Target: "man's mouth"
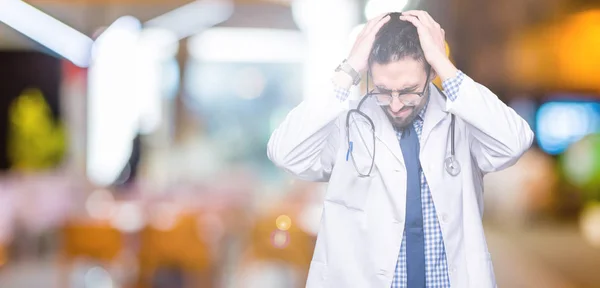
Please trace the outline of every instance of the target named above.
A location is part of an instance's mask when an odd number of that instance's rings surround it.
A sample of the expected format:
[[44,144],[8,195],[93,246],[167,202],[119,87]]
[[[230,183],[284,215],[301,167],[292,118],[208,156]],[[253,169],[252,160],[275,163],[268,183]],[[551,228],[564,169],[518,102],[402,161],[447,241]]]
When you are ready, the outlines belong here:
[[402,117],[407,115],[411,113],[414,108],[415,107],[403,107],[403,108],[398,111],[399,112],[393,113],[391,114],[395,116],[396,117]]

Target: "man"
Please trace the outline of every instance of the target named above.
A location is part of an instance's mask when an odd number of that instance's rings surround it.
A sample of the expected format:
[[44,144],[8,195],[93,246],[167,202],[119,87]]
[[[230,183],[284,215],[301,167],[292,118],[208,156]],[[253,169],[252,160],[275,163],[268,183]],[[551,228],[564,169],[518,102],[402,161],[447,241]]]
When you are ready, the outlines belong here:
[[[512,166],[532,144],[533,134],[527,123],[486,88],[474,81],[455,67],[445,53],[444,31],[424,10],[382,15],[369,21],[358,38],[349,56],[333,74],[331,86],[323,88],[323,94],[306,100],[294,109],[270,138],[267,155],[276,165],[305,180],[329,182],[320,228],[307,283],[308,287],[463,287],[483,288],[496,286],[493,269],[482,226],[483,200],[482,178],[487,173]],[[358,84],[362,71],[372,76],[373,87],[358,106],[347,99],[351,86]],[[431,82],[437,75],[441,78],[444,91],[439,91]]]

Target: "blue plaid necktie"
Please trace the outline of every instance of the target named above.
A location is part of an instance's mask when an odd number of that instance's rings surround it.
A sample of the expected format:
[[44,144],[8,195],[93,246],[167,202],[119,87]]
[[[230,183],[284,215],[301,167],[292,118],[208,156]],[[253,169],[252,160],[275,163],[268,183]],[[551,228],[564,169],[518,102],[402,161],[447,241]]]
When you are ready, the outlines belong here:
[[404,158],[407,175],[406,210],[406,218],[405,227],[406,235],[407,287],[412,288],[418,288],[425,287],[425,262],[424,241],[423,220],[421,198],[420,169],[419,154],[420,149],[418,137],[414,125],[410,124],[404,131],[400,141],[401,148]]

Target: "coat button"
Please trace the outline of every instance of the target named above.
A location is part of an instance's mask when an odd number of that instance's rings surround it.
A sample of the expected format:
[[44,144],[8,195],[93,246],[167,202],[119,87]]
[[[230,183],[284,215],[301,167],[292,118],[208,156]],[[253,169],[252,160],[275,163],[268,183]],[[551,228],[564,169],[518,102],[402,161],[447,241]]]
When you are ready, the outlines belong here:
[[452,265],[451,265],[448,270],[449,270],[449,276],[452,276],[456,271],[456,267]]
[[442,221],[443,223],[447,223],[448,221],[448,216],[445,212],[442,216]]

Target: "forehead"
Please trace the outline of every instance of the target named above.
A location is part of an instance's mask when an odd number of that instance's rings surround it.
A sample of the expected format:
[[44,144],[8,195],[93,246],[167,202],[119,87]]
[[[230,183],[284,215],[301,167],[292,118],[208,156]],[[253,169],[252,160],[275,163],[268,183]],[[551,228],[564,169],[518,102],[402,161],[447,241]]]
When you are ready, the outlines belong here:
[[388,89],[400,89],[411,86],[418,85],[422,85],[426,80],[426,72],[423,63],[410,58],[403,58],[403,59],[385,64],[374,63],[371,67],[371,73],[374,85],[384,87]]

